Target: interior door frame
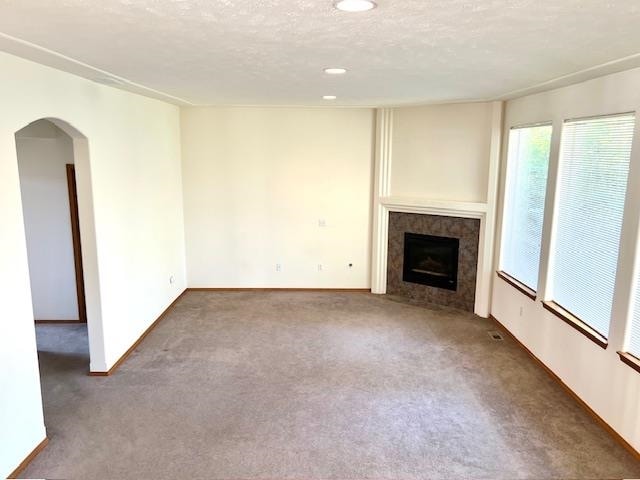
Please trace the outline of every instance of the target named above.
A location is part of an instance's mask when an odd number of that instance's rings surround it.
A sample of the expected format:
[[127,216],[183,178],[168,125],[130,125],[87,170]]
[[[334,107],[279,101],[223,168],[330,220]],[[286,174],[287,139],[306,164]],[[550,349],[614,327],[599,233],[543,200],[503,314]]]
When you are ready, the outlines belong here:
[[74,260],[77,299],[79,320],[80,323],[86,323],[87,319],[84,280],[79,218],[78,207],[77,188],[74,164],[66,164],[66,169],[69,203]]

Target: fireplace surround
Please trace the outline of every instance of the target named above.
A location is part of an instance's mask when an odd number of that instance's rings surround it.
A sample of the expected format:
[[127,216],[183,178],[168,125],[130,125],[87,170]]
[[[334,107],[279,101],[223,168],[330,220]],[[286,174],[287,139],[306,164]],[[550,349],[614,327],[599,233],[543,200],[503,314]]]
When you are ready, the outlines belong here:
[[[480,229],[480,219],[410,213],[389,212],[387,262],[387,294],[405,297],[421,303],[435,304],[452,307],[474,312]],[[405,263],[405,253],[409,256]],[[431,281],[417,281],[419,279]]]

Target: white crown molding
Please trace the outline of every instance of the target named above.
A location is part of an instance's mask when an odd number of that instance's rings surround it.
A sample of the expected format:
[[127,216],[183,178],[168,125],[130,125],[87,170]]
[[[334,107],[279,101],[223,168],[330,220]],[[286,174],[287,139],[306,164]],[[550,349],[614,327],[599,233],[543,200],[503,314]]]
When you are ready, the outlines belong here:
[[640,53],[634,54],[560,76],[532,85],[482,98],[458,98],[428,102],[414,101],[395,103],[382,103],[378,105],[350,103],[344,104],[321,105],[313,103],[271,105],[267,103],[251,105],[247,104],[223,103],[212,105],[194,102],[132,81],[120,76],[55,51],[19,38],[0,32],[0,50],[10,54],[100,83],[101,78],[113,79],[117,82],[107,85],[113,88],[117,88],[182,106],[213,107],[274,107],[289,108],[293,107],[308,108],[378,108],[382,109],[429,106],[464,103],[480,103],[513,99],[575,84],[622,71],[640,67]]
[[553,78],[543,82],[495,96],[492,100],[508,100],[567,86],[583,82],[611,74],[640,67],[640,52],[629,56],[617,59],[597,65],[568,74]]
[[[181,106],[193,106],[194,104],[184,99],[134,82],[127,79],[46,48],[0,32],[0,50],[5,52],[49,67],[85,78],[94,82],[174,104]],[[98,79],[112,79],[116,81],[112,84],[102,83]]]

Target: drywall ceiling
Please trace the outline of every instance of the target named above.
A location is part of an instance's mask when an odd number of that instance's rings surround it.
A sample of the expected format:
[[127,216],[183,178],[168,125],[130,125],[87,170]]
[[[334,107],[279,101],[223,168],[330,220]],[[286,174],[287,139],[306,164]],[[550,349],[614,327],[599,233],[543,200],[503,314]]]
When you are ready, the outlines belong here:
[[[205,105],[327,105],[320,97],[331,94],[339,96],[333,104],[379,106],[478,100],[506,97],[640,65],[640,1],[628,0],[379,0],[377,9],[362,14],[344,13],[333,8],[331,0],[6,0],[0,3],[0,49],[91,78],[102,78],[106,72],[127,80],[123,88],[179,103]],[[348,75],[333,78],[323,74],[323,68],[334,66],[349,68]]]

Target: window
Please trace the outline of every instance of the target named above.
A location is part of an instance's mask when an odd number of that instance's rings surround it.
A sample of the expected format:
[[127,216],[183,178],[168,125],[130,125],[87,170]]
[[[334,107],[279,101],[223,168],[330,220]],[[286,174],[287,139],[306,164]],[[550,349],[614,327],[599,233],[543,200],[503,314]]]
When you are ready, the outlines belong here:
[[605,338],[608,336],[616,273],[621,229],[635,119],[633,113],[588,119],[565,121],[561,146],[555,235],[551,273],[552,298],[555,303]]
[[511,129],[509,139],[507,177],[501,265],[501,270],[521,283],[533,290],[537,288],[546,187],[552,129],[551,124]]
[[639,266],[636,280],[635,293],[635,299],[633,311],[633,316],[631,320],[631,329],[628,347],[626,350],[640,360],[640,264]]

